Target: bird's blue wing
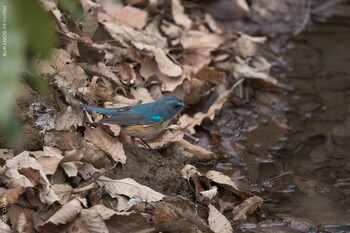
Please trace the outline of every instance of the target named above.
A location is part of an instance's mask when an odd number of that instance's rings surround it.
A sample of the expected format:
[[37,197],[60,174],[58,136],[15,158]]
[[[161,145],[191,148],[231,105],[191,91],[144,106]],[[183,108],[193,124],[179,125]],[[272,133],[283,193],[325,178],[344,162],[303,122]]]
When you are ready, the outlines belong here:
[[123,126],[138,125],[147,125],[162,121],[163,121],[163,117],[162,116],[155,113],[150,112],[138,111],[134,109],[128,109],[130,110],[118,112],[110,118],[104,119],[100,121],[101,123],[116,124]]

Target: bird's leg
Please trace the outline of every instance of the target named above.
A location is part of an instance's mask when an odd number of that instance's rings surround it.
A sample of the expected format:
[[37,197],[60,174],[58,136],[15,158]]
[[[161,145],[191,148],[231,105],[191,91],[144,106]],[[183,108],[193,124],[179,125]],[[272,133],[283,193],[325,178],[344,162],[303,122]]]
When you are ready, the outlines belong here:
[[144,139],[140,138],[141,141],[151,150],[153,150],[151,147]]
[[149,150],[154,151],[152,152],[159,154],[157,155],[161,155],[161,154],[150,146],[144,139],[140,138],[141,141],[147,146]]
[[132,143],[135,150],[135,154],[138,156],[140,156],[138,152],[137,148],[135,144],[135,137],[131,137]]

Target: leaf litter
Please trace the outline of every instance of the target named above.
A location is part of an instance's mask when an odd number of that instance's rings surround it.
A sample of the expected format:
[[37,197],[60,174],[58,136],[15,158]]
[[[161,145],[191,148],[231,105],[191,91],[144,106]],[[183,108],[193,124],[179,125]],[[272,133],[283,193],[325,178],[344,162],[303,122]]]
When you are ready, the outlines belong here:
[[[113,4],[103,1],[96,3],[89,0],[79,0],[83,19],[79,22],[52,2],[43,0],[43,6],[51,13],[59,26],[56,30],[64,36],[59,41],[60,46],[54,50],[51,60],[41,60],[37,65],[38,72],[54,86],[57,112],[53,126],[41,132],[44,136],[42,150],[15,153],[1,149],[1,206],[8,208],[9,221],[2,221],[1,230],[15,229],[19,232],[61,232],[65,229],[79,229],[83,232],[149,232],[153,231],[202,232],[233,232],[233,223],[252,214],[261,206],[263,199],[241,189],[231,177],[213,170],[203,174],[187,161],[216,161],[220,156],[210,149],[189,140],[206,119],[213,120],[216,113],[222,110],[236,89],[242,88],[244,79],[259,79],[276,86],[277,81],[270,73],[271,64],[264,58],[257,55],[259,45],[266,39],[223,30],[208,13],[198,6],[201,11],[200,15],[184,2],[177,0],[156,4],[152,1],[129,1],[127,5],[118,0]],[[209,95],[217,96],[205,110],[189,111],[179,117],[179,125],[174,121],[165,134],[149,142],[152,147],[165,154],[165,158],[140,147],[140,151],[147,161],[142,161],[134,155],[128,137],[121,135],[119,126],[97,125],[104,116],[94,113],[85,113],[77,106],[80,102],[112,108],[149,102],[168,94],[175,94],[192,106],[198,105]],[[187,192],[186,197],[172,196],[168,185],[175,180],[178,184],[179,194]],[[229,215],[221,208],[224,202],[233,209]],[[236,1],[246,11],[250,11],[244,1]],[[78,27],[68,23],[64,16],[69,17]],[[233,197],[230,201],[220,199],[223,195]]]

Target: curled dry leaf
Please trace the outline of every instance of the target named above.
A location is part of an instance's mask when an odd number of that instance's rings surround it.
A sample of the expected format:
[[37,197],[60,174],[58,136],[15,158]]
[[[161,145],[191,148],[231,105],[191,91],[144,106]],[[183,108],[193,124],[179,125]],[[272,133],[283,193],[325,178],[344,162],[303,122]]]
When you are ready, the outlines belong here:
[[57,116],[55,123],[55,129],[58,130],[69,130],[72,126],[75,128],[78,126],[82,126],[83,124],[83,113],[82,111],[78,111],[70,106],[67,106],[67,107],[58,113]]
[[95,129],[87,127],[85,131],[85,135],[84,138],[89,141],[91,142],[111,156],[115,162],[119,162],[123,164],[127,163],[126,162],[126,157],[125,152],[121,143],[107,134],[99,127]]
[[244,58],[251,57],[255,55],[258,49],[258,45],[261,44],[263,44],[266,40],[268,38],[264,37],[252,37],[245,34],[240,34],[240,35],[237,40],[234,41],[233,46],[233,47],[238,54],[242,57]]
[[[40,191],[39,195],[41,203],[46,203],[51,204],[59,199],[52,189],[49,180],[48,180],[42,167],[36,160],[35,158],[31,158],[28,151],[24,151],[11,159],[6,161],[3,174],[0,178],[4,184],[8,187],[15,187],[18,185],[24,188],[31,187],[35,187]],[[30,177],[26,177],[27,174]]]
[[107,226],[104,220],[97,210],[93,209],[89,208],[91,209],[82,209],[81,212],[80,216],[83,218],[84,223],[86,226],[87,231],[93,233],[109,233],[108,227]]
[[162,135],[154,139],[151,140],[153,141],[147,141],[147,143],[152,147],[150,148],[157,149],[166,147],[171,143],[172,143],[180,141],[183,137],[184,136],[183,132],[179,131],[174,131],[166,130]]
[[172,15],[176,24],[181,25],[185,29],[187,30],[191,28],[192,21],[190,19],[185,13],[184,7],[181,4],[180,0],[175,0],[171,1],[172,5],[171,6],[172,11]]
[[248,215],[252,213],[263,204],[263,199],[257,196],[254,196],[249,198],[244,201],[233,210],[234,217],[233,220],[242,220],[247,218],[247,214]]
[[[109,22],[101,22],[104,27],[106,30],[111,36],[111,37],[117,41],[126,48],[129,47],[129,43],[141,43],[150,45],[154,45],[157,44],[157,46],[162,47],[166,47],[166,43],[162,44],[163,41],[167,42],[155,36],[156,35],[150,35],[146,33],[143,31],[135,29],[134,28],[119,24],[117,24]],[[101,16],[104,14],[100,14]]]
[[136,49],[141,50],[139,51],[144,51],[148,52],[153,55],[160,71],[165,75],[172,77],[177,77],[181,75],[182,75],[182,69],[180,65],[174,62],[174,59],[171,59],[170,55],[165,52],[164,50],[157,46],[151,45],[146,44],[138,42],[132,42]]
[[212,231],[216,233],[232,233],[233,231],[233,229],[228,219],[221,213],[211,204],[208,205],[209,209],[209,213],[208,220],[209,226]]
[[115,69],[119,74],[121,82],[125,84],[134,84],[136,79],[136,75],[135,71],[131,66],[130,64],[124,63],[123,64],[117,65]]
[[216,196],[218,188],[216,186],[212,186],[211,189],[203,191],[198,192],[205,198],[210,200]]
[[242,191],[241,191],[229,176],[223,174],[223,173],[211,170],[206,173],[206,177],[207,177],[216,183],[228,190],[232,192],[245,199],[253,196],[252,195],[252,194]]
[[5,191],[6,192],[1,195],[1,202],[0,200],[1,205],[8,205],[16,203],[18,199],[25,191],[24,187],[20,185],[18,185],[13,188],[11,188]]
[[188,200],[183,198],[174,196],[175,197],[166,197],[164,200],[147,204],[146,209],[152,210],[151,215],[151,222],[154,223],[157,230],[157,232],[200,232],[207,233],[212,232],[209,228],[206,222],[200,217],[194,204]]
[[184,150],[190,154],[190,157],[187,159],[190,159],[192,161],[207,161],[212,160],[217,158],[217,156],[212,152],[200,146],[195,145],[183,139],[181,139],[178,143]]
[[113,13],[113,16],[118,24],[122,24],[139,29],[140,29],[144,28],[147,22],[148,14],[147,12],[138,8],[133,7],[133,6],[128,5],[120,9],[119,9]]
[[184,178],[188,180],[195,174],[199,175],[199,176],[203,175],[203,174],[199,172],[195,166],[188,164],[186,164],[184,168],[181,171],[181,173],[183,177]]
[[225,73],[221,71],[220,71],[213,67],[203,66],[202,68],[196,75],[197,78],[204,80],[216,85],[217,84],[225,84],[227,81],[227,77]]
[[77,174],[79,169],[82,165],[82,162],[74,161],[76,162],[69,162],[61,163],[60,165],[68,176],[69,177],[75,177]]
[[44,146],[43,151],[30,152],[37,160],[37,161],[42,167],[46,175],[52,175],[56,172],[58,165],[63,158],[62,153],[58,148],[50,147],[45,147]]
[[138,183],[134,180],[130,178],[127,178],[119,180],[113,180],[109,178],[102,176],[97,181],[97,182],[100,186],[104,186],[113,197],[116,194],[121,195],[125,195],[131,198],[134,196],[138,196],[142,198],[143,201],[151,202],[152,201],[158,201],[163,199],[164,195],[158,192],[157,192],[146,186],[144,186]]
[[140,102],[145,103],[149,103],[154,101],[154,100],[147,89],[143,87],[137,87],[136,89],[131,87],[130,92],[135,98],[137,100]]
[[73,188],[69,185],[65,183],[61,183],[63,184],[56,184],[52,185],[52,188],[55,192],[59,198],[59,200],[58,202],[62,205],[64,205],[68,203],[70,199],[70,198]]
[[80,212],[81,212],[82,208],[81,202],[77,199],[74,199],[70,201],[55,213],[41,225],[44,225],[48,223],[52,223],[56,225],[63,224],[65,224],[71,221],[77,217]]
[[213,104],[209,108],[207,113],[198,112],[193,116],[195,117],[191,117],[186,114],[180,117],[179,121],[182,128],[186,128],[191,132],[189,133],[194,134],[195,132],[194,128],[196,125],[200,125],[203,120],[207,117],[212,120],[214,119],[215,113],[218,110],[222,109],[223,106],[226,102],[228,97],[232,90],[232,87],[230,90],[226,90],[224,85],[217,85],[216,90],[219,95]]
[[269,82],[275,85],[277,84],[277,80],[273,77],[269,75],[270,67],[271,69],[271,64],[267,62],[267,60],[266,59],[262,57],[258,57],[251,61],[248,59],[244,60],[237,56],[235,59],[237,61],[232,65],[234,66],[233,73],[233,74],[236,79],[247,78],[254,78],[261,79],[267,82]]
[[186,76],[182,75],[178,77],[171,77],[164,74],[159,70],[159,68],[156,63],[153,59],[149,57],[146,57],[142,59],[142,60],[140,72],[141,76],[145,78],[147,80],[152,77],[155,76],[159,78],[159,79],[162,83],[162,90],[165,91],[169,91],[171,92],[178,86],[183,82]]
[[57,49],[53,51],[52,61],[47,61],[43,60],[39,62],[38,68],[39,72],[45,77],[54,77],[56,85],[60,88],[65,88],[69,90],[69,92],[76,93],[83,89],[87,81],[87,75],[81,67],[77,65],[75,61],[68,52],[62,49]]

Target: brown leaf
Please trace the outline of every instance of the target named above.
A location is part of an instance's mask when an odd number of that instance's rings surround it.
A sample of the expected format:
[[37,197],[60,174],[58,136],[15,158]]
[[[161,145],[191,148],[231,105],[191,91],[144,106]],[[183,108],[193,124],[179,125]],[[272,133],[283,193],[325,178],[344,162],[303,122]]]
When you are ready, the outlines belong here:
[[233,229],[228,219],[221,213],[211,204],[209,204],[209,213],[208,220],[209,226],[212,231],[216,233],[232,233],[233,231]]
[[240,34],[240,35],[237,40],[234,41],[233,46],[234,50],[242,57],[245,58],[254,56],[257,52],[258,48],[258,45],[263,43],[265,42],[267,38],[265,37],[252,37],[248,35],[244,34]]
[[155,76],[159,78],[159,79],[162,83],[162,87],[161,87],[163,91],[172,91],[183,82],[186,76],[182,75],[178,77],[171,77],[164,74],[160,71],[158,65],[157,67],[157,63],[150,57],[146,57],[142,60],[140,72],[141,76],[148,80],[152,77]]
[[191,117],[186,114],[182,115],[179,120],[181,128],[185,128],[189,130],[191,134],[195,133],[194,127],[197,125],[200,125],[203,120],[207,117],[212,120],[214,119],[215,113],[216,111],[221,109],[226,102],[228,97],[232,90],[233,89],[227,90],[225,89],[225,85],[218,85],[216,88],[217,92],[219,95],[215,101],[210,107],[207,113],[198,112],[193,116],[195,117]]
[[183,139],[178,142],[178,143],[184,150],[190,153],[190,157],[187,159],[190,159],[192,161],[207,161],[212,160],[217,158],[217,156],[212,152],[200,146],[195,145]]
[[135,71],[131,66],[130,64],[124,63],[123,64],[117,65],[115,69],[119,73],[120,79],[124,84],[134,84],[136,80],[136,75]]
[[85,135],[84,138],[97,146],[102,150],[109,154],[113,159],[115,161],[124,164],[126,163],[126,158],[123,146],[120,142],[115,139],[114,139],[106,133],[99,127],[95,129],[87,127],[85,131]]
[[76,218],[81,211],[82,209],[81,202],[77,199],[73,199],[65,205],[55,213],[47,220],[45,221],[43,225],[50,223],[52,223],[56,225],[63,224],[65,224],[71,221]]
[[5,194],[4,193],[1,197],[1,204],[4,204],[9,205],[17,202],[18,198],[23,194],[25,190],[22,186],[18,185],[13,188],[8,189]]
[[174,131],[166,130],[163,134],[156,138],[152,139],[152,141],[147,141],[147,143],[152,147],[150,148],[156,149],[163,148],[167,147],[170,143],[172,143],[180,141],[183,137],[184,136],[183,132],[179,131]]
[[113,16],[118,24],[124,24],[128,26],[140,29],[144,28],[147,22],[148,14],[147,12],[138,8],[133,7],[133,6],[128,5],[123,8],[118,10],[113,13]]
[[183,198],[173,196],[175,197],[166,197],[164,200],[147,204],[146,208],[151,216],[151,222],[155,224],[157,232],[208,232],[206,233],[212,232],[209,228],[207,224],[198,214],[197,209],[194,204],[187,200]]
[[58,202],[62,205],[64,205],[68,203],[70,199],[73,188],[69,185],[65,183],[61,183],[63,184],[56,184],[52,185],[52,188],[55,192],[59,198],[59,200]]
[[81,217],[83,218],[85,225],[86,223],[86,229],[89,231],[87,232],[96,233],[109,233],[109,231],[105,222],[99,213],[99,212],[94,209],[90,208],[91,209],[85,209],[81,210]]
[[58,130],[69,130],[72,126],[75,128],[78,126],[82,126],[83,124],[83,113],[82,111],[78,111],[70,106],[67,106],[67,107],[58,113],[57,116],[55,123],[55,129]]
[[223,173],[211,170],[206,173],[206,177],[207,177],[216,183],[228,190],[232,192],[245,199],[252,197],[252,194],[245,192],[240,190],[234,182],[229,176],[223,174]]
[[43,147],[44,151],[42,151],[30,152],[30,154],[34,155],[37,160],[37,161],[42,167],[46,175],[52,175],[56,172],[58,165],[63,158],[62,153],[59,149],[52,147]]
[[12,159],[6,161],[6,164],[4,168],[5,172],[0,178],[8,187],[14,187],[19,185],[25,188],[30,187],[34,187],[37,185],[34,183],[38,183],[37,188],[39,189],[40,195],[39,195],[41,202],[50,204],[58,200],[57,196],[51,188],[50,182],[49,182],[41,165],[34,158],[30,157],[29,152],[25,151],[16,156]]
[[138,183],[134,180],[130,178],[127,178],[119,180],[113,180],[109,178],[102,176],[97,181],[97,182],[100,186],[104,186],[109,192],[111,196],[115,195],[116,194],[121,195],[125,195],[131,198],[131,197],[136,196],[140,196],[144,202],[145,201],[149,202],[152,201],[158,201],[162,199],[163,199],[164,195],[155,191],[150,188],[146,186],[144,186]]
[[211,82],[213,84],[225,84],[227,81],[227,77],[225,73],[216,69],[217,68],[212,67],[204,66],[196,75],[197,78]]
[[134,42],[132,43],[135,47],[135,48],[141,51],[145,51],[150,53],[150,54],[154,56],[156,62],[159,70],[165,75],[172,77],[177,77],[183,74],[182,69],[180,65],[174,62],[174,59],[171,59],[169,54],[167,54],[164,50],[157,46],[147,44],[138,42]]
[[60,165],[68,176],[69,177],[73,177],[77,176],[78,171],[81,166],[82,166],[82,162],[74,161],[76,162],[65,162],[60,164]]
[[171,1],[172,5],[171,7],[172,11],[172,15],[174,19],[175,22],[179,25],[183,26],[185,30],[186,29],[190,29],[191,27],[192,22],[188,16],[185,13],[184,7],[181,4],[180,0],[175,0]]
[[242,220],[247,218],[247,214],[248,215],[252,213],[258,208],[261,206],[264,200],[261,198],[257,196],[252,196],[244,201],[233,210],[234,217],[233,220]]
[[76,64],[76,62],[68,52],[62,49],[57,49],[53,51],[52,61],[46,61],[42,60],[39,64],[38,69],[41,74],[46,77],[55,77],[55,82],[59,88],[66,88],[71,92],[76,93],[80,92],[84,87],[87,82],[87,75],[81,67]]
[[253,60],[249,59],[244,60],[237,56],[235,60],[237,61],[233,64],[234,67],[233,74],[236,79],[247,78],[254,78],[261,79],[267,82],[269,82],[275,85],[277,84],[277,80],[273,77],[269,75],[271,64],[267,62],[267,60],[266,59],[262,57],[258,57]]

